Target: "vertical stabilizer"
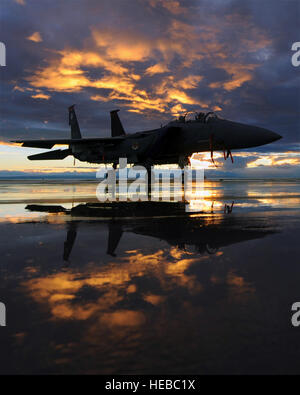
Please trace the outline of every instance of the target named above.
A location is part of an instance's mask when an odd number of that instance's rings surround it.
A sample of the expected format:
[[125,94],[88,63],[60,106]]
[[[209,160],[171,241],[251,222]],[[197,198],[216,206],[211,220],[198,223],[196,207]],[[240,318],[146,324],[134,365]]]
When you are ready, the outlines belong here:
[[69,124],[71,127],[71,138],[74,139],[81,139],[81,134],[80,129],[76,115],[74,108],[75,105],[73,105],[69,107]]
[[122,136],[126,134],[123,127],[118,115],[119,108],[110,112],[111,118],[111,136],[114,137],[118,136]]

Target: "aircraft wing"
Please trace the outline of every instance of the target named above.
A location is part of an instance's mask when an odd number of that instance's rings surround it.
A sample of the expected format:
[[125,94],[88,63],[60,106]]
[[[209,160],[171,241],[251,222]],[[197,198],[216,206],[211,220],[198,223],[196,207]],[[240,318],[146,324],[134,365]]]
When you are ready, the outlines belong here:
[[45,148],[51,149],[53,146],[58,145],[82,144],[116,144],[120,142],[126,138],[125,136],[117,136],[119,137],[97,138],[92,138],[70,139],[60,139],[38,140],[16,140],[11,142],[20,144],[24,147],[41,148]]

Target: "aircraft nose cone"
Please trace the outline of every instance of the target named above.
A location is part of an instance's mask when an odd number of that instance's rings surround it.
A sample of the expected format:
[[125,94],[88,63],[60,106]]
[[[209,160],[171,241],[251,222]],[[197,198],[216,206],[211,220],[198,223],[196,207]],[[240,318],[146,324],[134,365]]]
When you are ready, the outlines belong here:
[[273,136],[272,139],[273,137],[273,141],[274,141],[278,140],[282,138],[282,136],[274,132],[272,132]]
[[282,138],[282,136],[270,130],[262,128],[259,128],[259,132],[261,133],[261,137],[263,138],[264,142],[264,144],[271,143],[278,140]]
[[280,139],[282,136],[270,130],[261,127],[224,120],[219,121],[215,128],[219,134],[219,139],[224,141],[226,147],[233,149],[237,149],[250,148],[259,146],[271,143]]

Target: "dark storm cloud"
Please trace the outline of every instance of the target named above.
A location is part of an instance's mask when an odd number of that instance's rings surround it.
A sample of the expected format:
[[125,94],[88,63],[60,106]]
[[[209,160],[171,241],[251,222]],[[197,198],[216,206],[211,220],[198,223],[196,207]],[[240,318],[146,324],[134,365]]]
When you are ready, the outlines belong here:
[[[104,1],[54,0],[50,1],[24,0],[24,5],[8,0],[3,0],[0,9],[0,40],[7,45],[7,67],[0,68],[1,77],[0,132],[2,140],[24,137],[60,137],[68,135],[66,107],[77,102],[78,117],[85,135],[109,135],[109,110],[120,107],[125,128],[130,131],[157,126],[182,110],[221,108],[224,117],[269,128],[283,135],[284,139],[272,145],[272,150],[298,148],[300,126],[299,121],[299,69],[291,65],[291,44],[298,40],[299,1],[264,1],[180,1],[172,0],[126,1],[122,0]],[[37,42],[27,39],[35,33],[39,33],[41,41]],[[266,151],[270,149],[267,145],[260,150]],[[77,82],[73,87],[74,77]]]

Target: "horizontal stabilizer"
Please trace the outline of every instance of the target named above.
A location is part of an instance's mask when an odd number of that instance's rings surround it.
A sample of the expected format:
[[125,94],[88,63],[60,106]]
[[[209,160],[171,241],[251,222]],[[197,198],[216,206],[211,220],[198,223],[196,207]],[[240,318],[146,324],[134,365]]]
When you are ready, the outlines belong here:
[[97,144],[114,144],[118,143],[123,140],[126,136],[118,136],[120,137],[97,138],[93,138],[71,139],[60,139],[38,140],[22,140],[10,141],[18,144],[22,144],[23,147],[42,148],[46,148],[50,149],[55,145],[64,145],[81,144],[85,145],[88,144],[92,145]]
[[72,152],[70,149],[62,150],[58,149],[60,150],[56,150],[38,154],[33,155],[29,156],[28,157],[29,160],[54,160],[61,159],[61,160],[72,154]]
[[57,205],[44,205],[34,204],[30,204],[25,207],[26,210],[38,212],[56,213],[67,212],[67,208],[66,210],[63,206]]

